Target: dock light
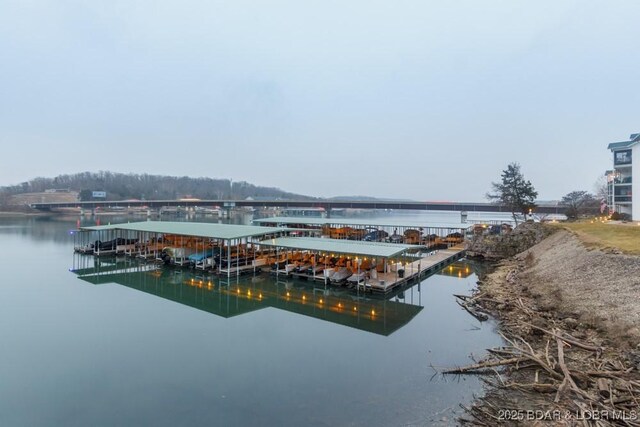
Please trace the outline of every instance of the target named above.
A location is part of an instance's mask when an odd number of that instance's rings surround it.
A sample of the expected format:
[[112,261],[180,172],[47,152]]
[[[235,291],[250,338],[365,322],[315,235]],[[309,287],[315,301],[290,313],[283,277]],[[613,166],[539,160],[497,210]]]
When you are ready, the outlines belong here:
[[263,297],[262,293],[259,294],[259,299],[262,299]]
[[[320,304],[323,304],[323,300],[322,297],[319,301]],[[640,223],[639,224],[640,226]]]
[[353,311],[357,311],[357,307],[355,305],[353,308]]
[[251,292],[249,289],[247,292],[247,296],[251,297],[249,296],[251,296]]
[[290,292],[287,292],[286,295],[288,297],[290,297]]
[[376,315],[374,314],[376,314],[374,309],[371,310],[371,315],[374,316]]
[[306,297],[304,294],[302,297],[303,302],[304,301],[306,301]]
[[237,292],[239,295],[241,291],[239,287],[237,288]]
[[208,283],[208,287],[211,288],[212,286],[212,284],[210,280]]
[[342,304],[340,303],[339,302],[337,306],[339,307],[337,308],[342,308]]

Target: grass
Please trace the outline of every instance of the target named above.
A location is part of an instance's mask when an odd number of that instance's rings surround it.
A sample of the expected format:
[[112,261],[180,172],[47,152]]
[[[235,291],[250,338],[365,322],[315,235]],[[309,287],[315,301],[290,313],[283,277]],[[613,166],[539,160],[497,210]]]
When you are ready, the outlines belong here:
[[557,225],[573,232],[586,246],[601,249],[617,249],[627,254],[636,255],[640,255],[640,226],[636,223],[626,223],[628,224],[594,221],[590,221],[585,221],[560,223],[562,224]]

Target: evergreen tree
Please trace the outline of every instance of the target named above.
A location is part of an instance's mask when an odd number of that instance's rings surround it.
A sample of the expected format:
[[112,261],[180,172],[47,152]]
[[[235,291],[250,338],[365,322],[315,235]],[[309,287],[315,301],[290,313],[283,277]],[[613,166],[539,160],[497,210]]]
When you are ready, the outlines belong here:
[[538,195],[530,181],[525,180],[520,170],[520,165],[514,162],[508,165],[507,169],[502,171],[500,183],[492,183],[493,193],[487,193],[486,197],[492,202],[503,205],[511,211],[517,226],[518,222],[516,213],[520,213],[526,216],[535,206],[535,201]]

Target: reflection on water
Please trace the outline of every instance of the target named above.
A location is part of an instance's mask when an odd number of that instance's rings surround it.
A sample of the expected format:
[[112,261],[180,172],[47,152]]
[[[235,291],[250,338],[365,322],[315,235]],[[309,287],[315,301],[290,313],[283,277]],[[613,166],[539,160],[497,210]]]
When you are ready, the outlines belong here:
[[484,349],[501,343],[490,323],[479,323],[460,308],[451,294],[469,293],[476,281],[474,264],[455,264],[451,275],[445,271],[386,299],[339,289],[313,288],[313,284],[296,281],[278,282],[267,274],[225,282],[212,275],[137,263],[126,259],[97,260],[72,253],[73,240],[68,231],[77,228],[77,219],[0,219],[0,237],[4,247],[0,288],[0,425],[106,425],[141,425],[344,426],[429,425],[443,418],[454,419],[460,403],[468,403],[483,385],[476,377],[446,378],[435,375],[434,367],[469,364],[468,354],[480,355]]
[[474,264],[468,261],[457,261],[447,266],[441,270],[438,274],[443,275],[461,278],[466,278],[475,273]]
[[270,307],[382,335],[389,335],[406,324],[422,310],[420,284],[403,291],[403,300],[408,293],[412,302],[416,293],[415,304],[400,300],[398,294],[395,299],[375,298],[357,292],[330,287],[314,287],[312,283],[292,279],[279,281],[264,274],[248,278],[225,279],[188,269],[161,267],[124,258],[107,260],[90,256],[75,254],[73,271],[81,279],[94,285],[115,283],[223,317],[227,318]]

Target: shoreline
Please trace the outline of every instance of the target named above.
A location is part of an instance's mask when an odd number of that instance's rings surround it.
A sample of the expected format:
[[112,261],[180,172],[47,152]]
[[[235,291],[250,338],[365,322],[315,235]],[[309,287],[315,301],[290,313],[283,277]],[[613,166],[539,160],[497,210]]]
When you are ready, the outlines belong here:
[[522,424],[551,425],[574,425],[585,420],[586,426],[595,423],[593,416],[598,416],[600,425],[640,425],[640,333],[638,319],[640,315],[636,302],[640,296],[640,279],[631,279],[634,273],[640,272],[640,257],[587,248],[576,236],[565,230],[558,230],[537,244],[521,253],[497,263],[494,270],[479,280],[475,295],[462,298],[462,304],[473,312],[492,315],[498,323],[498,331],[506,341],[503,347],[488,350],[488,357],[476,364],[449,370],[453,374],[488,373],[486,395],[476,400],[459,422],[468,425],[507,425]]
[[54,216],[55,214],[43,212],[31,212],[9,211],[0,211],[0,217],[41,217]]

